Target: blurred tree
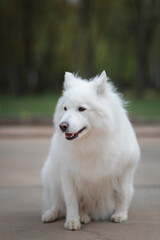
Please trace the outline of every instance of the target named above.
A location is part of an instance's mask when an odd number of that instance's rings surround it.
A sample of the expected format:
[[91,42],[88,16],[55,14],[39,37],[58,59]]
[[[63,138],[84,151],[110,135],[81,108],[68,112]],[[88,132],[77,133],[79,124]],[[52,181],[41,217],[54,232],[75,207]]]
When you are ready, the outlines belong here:
[[121,88],[127,87],[134,88],[136,95],[140,96],[146,88],[151,87],[155,89],[160,89],[160,70],[159,66],[160,56],[160,14],[160,0],[98,0],[48,0],[44,1],[32,0],[0,0],[0,7],[0,93],[23,94],[53,92],[59,91],[62,85],[63,77],[65,71],[74,71],[78,72],[85,77],[90,77],[96,73],[106,69],[107,73],[116,83]]
[[158,22],[157,9],[159,9],[160,11],[160,5],[157,0],[129,0],[131,1],[127,1],[131,13],[129,18],[133,31],[132,33],[135,51],[135,61],[136,67],[134,85],[135,92],[138,97],[142,95],[146,87],[150,85],[150,77],[151,79],[149,68],[150,61],[149,61],[151,45],[157,28]]
[[32,26],[33,20],[34,10],[35,6],[35,2],[31,0],[26,0],[28,1],[23,1],[22,7],[23,15],[23,32],[24,52],[24,56],[23,75],[23,79],[22,92],[26,92],[30,93],[34,92],[36,86],[37,80],[37,74],[34,68],[33,64],[32,49],[34,33],[33,24]]
[[79,71],[88,78],[94,75],[94,50],[92,38],[92,34],[91,30],[92,30],[91,26],[92,8],[93,5],[91,0],[81,0],[80,2],[79,0],[78,13],[78,21],[76,29],[75,40],[75,52],[74,67],[75,71]]

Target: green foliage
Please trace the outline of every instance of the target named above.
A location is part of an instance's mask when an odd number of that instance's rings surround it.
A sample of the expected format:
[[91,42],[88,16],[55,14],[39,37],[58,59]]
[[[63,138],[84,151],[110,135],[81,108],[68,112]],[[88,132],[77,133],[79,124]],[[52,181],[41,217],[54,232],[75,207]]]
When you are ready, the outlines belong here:
[[149,0],[145,1],[135,0],[116,0],[112,1],[100,0],[87,0],[83,1],[78,5],[69,4],[66,0],[47,0],[43,1],[33,0],[0,0],[0,30],[1,34],[0,55],[0,92],[17,95],[22,94],[33,94],[59,91],[62,84],[64,73],[66,71],[74,71],[85,77],[89,77],[99,73],[105,68],[107,73],[113,80],[117,86],[133,88],[137,95],[141,95],[146,88],[160,89],[160,73],[159,69],[160,51],[160,46],[159,42],[160,36],[160,20],[159,16],[160,0]]

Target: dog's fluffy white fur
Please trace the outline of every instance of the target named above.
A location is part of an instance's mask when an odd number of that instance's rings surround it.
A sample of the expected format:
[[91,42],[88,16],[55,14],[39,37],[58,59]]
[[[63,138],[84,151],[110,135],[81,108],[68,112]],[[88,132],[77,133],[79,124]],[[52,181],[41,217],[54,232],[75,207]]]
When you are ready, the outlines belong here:
[[122,99],[108,80],[104,70],[100,76],[95,77],[89,81],[83,80],[78,76],[68,72],[65,73],[64,89],[62,97],[60,98],[55,112],[54,123],[55,132],[51,142],[50,152],[42,170],[43,196],[45,205],[45,209],[42,215],[42,222],[48,222],[55,221],[58,217],[66,216],[65,228],[72,230],[80,229],[82,223],[87,223],[91,220],[110,220],[114,222],[119,222],[126,221],[128,217],[128,210],[133,193],[133,180],[136,167],[140,157],[140,151],[134,131],[128,119]]

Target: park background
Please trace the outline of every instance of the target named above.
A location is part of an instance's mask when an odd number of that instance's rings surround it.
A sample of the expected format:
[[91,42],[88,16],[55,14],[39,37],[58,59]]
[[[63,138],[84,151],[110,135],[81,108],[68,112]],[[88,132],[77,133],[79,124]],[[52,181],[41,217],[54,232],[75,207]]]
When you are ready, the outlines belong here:
[[[85,78],[89,78],[101,73],[104,69],[112,80],[117,88],[124,94],[124,98],[128,101],[127,108],[132,119],[139,122],[159,122],[160,118],[160,19],[160,1],[156,0],[47,0],[43,1],[33,0],[1,0],[0,5],[0,98],[0,119],[1,123],[7,123],[7,120],[13,121],[19,119],[23,121],[27,119],[50,119],[53,113],[57,100],[61,93],[64,75],[65,71],[75,72]],[[46,121],[51,124],[51,119]]]
[[[60,239],[73,240],[107,240],[111,239],[118,240],[160,240],[160,234],[160,149],[160,6],[160,0],[27,0],[0,0],[0,7],[0,235],[2,240],[25,240],[36,239],[55,240]],[[83,226],[80,231],[71,232],[63,229],[64,219],[50,224],[42,224],[40,218],[42,208],[42,186],[40,176],[41,170],[48,153],[51,139],[54,129],[52,125],[52,117],[57,100],[61,93],[65,71],[75,72],[86,79],[101,73],[104,69],[127,101],[126,106],[133,124],[141,150],[141,160],[135,175],[135,194],[129,212],[129,218],[127,222],[120,224],[116,224],[109,222],[93,222]]]

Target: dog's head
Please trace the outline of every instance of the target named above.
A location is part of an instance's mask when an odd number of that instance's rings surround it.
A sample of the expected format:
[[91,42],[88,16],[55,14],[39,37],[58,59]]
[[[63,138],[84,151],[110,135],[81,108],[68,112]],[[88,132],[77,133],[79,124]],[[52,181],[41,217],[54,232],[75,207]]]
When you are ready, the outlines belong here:
[[[107,77],[105,71],[103,71],[100,76],[96,77],[90,81],[84,80],[73,74],[68,72],[65,73],[64,88],[63,94],[58,103],[55,116],[55,124],[58,129],[64,134],[67,140],[72,140],[76,138],[80,138],[85,135],[92,132],[103,131],[106,123],[106,118],[110,113],[109,108],[106,112],[107,106],[106,98],[107,94]],[[107,111],[107,116],[105,115]]]

